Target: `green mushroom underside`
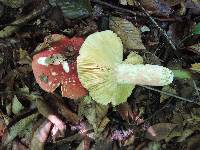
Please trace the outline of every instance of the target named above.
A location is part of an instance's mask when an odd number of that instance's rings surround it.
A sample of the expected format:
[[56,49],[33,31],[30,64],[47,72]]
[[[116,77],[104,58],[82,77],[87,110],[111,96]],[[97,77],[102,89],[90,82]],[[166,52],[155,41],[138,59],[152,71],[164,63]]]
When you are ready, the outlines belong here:
[[[103,36],[104,37],[96,35],[90,36],[81,47],[80,54],[77,60],[78,72],[79,78],[84,87],[88,90],[91,97],[96,101],[101,104],[106,105],[111,102],[115,106],[126,101],[131,94],[133,89],[134,89],[135,85],[131,84],[121,84],[117,83],[117,81],[115,73],[115,69],[117,65],[128,62],[128,63],[132,62],[132,64],[136,63],[140,63],[142,61],[129,61],[131,60],[140,58],[140,60],[142,59],[139,55],[135,54],[123,62],[123,47],[120,39],[113,32],[109,31],[104,31],[108,33]],[[114,43],[112,45],[109,43]],[[108,46],[111,45],[111,47]]]

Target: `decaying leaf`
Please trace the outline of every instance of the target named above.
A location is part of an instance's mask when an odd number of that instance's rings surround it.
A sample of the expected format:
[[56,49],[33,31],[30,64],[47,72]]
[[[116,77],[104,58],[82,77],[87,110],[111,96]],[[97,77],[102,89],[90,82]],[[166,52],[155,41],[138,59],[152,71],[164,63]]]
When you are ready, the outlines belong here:
[[16,96],[16,94],[13,99],[12,107],[12,111],[15,115],[16,114],[22,110],[24,109],[23,105],[22,105]]
[[158,150],[163,149],[161,147],[161,143],[157,142],[153,142],[155,141],[151,142],[150,142],[147,147],[146,147],[143,149],[141,150]]
[[[176,94],[176,90],[168,85],[164,86],[163,85],[162,91],[174,94]],[[171,96],[169,96],[165,94],[161,94],[160,99],[160,103],[164,102],[164,101],[170,97]]]
[[22,119],[9,128],[8,131],[4,136],[2,142],[3,140],[2,146],[5,146],[13,140],[17,135],[21,134],[21,132],[25,132],[27,130],[25,130],[33,121],[38,115],[38,113],[34,113],[36,114],[33,114],[27,117]]
[[81,102],[79,110],[79,115],[85,116],[88,120],[88,121],[93,127],[95,131],[95,132],[99,132],[103,131],[103,130],[106,126],[109,121],[109,120],[106,116],[108,110],[108,106],[99,104],[92,100],[93,99],[89,96],[86,96]]
[[87,17],[90,13],[91,6],[90,5],[90,1],[88,0],[74,0],[76,1],[68,0],[49,0],[50,4],[54,6],[59,6],[61,9],[65,17],[72,19],[82,18],[83,17]]
[[119,0],[120,4],[125,5],[134,5],[134,1],[136,0]]
[[116,33],[121,39],[123,43],[125,48],[130,49],[138,50],[145,49],[144,45],[143,44],[141,39],[141,35],[139,29],[137,28],[129,21],[128,20],[117,17],[110,17],[109,24],[110,29]]
[[200,43],[196,44],[195,44],[188,47],[189,49],[190,50],[194,52],[195,53],[200,54]]
[[164,16],[168,16],[173,13],[173,9],[172,11],[171,6],[173,6],[179,4],[181,0],[158,0],[160,1],[156,0],[141,0],[141,3],[145,9],[149,11],[150,13]]
[[6,5],[12,8],[17,8],[21,7],[25,4],[25,0],[0,0],[0,2],[1,2]]
[[194,70],[195,72],[200,73],[200,63],[196,63],[191,65],[193,66],[190,68],[193,72]]
[[150,135],[147,131],[146,134],[146,138],[150,139],[151,140],[156,141],[165,140],[171,133],[172,131],[173,133],[173,129],[178,125],[171,123],[159,123],[157,124],[156,124],[152,126],[155,131],[156,135],[157,136],[154,136]]

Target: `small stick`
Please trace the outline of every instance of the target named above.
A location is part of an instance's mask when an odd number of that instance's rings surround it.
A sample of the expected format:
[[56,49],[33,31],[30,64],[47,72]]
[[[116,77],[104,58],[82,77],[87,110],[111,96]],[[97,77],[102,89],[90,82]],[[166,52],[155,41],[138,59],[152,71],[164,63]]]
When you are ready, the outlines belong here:
[[165,39],[170,45],[175,52],[177,50],[175,45],[174,44],[169,38],[165,30],[162,29],[157,23],[150,15],[138,1],[137,3],[146,16],[147,16],[154,26],[159,29],[160,33],[161,32]]
[[140,85],[138,86],[140,86],[150,90],[164,94],[175,98],[181,100],[188,102],[194,103],[195,104],[200,105],[200,104],[189,99],[178,96],[171,93],[170,93],[156,89],[148,86]]

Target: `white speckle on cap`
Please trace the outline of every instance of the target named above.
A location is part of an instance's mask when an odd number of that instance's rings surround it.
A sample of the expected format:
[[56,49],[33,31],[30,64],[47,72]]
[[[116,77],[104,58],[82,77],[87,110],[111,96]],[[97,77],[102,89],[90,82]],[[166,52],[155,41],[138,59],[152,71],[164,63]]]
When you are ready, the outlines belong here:
[[40,64],[46,66],[48,66],[48,63],[46,63],[46,58],[48,57],[41,57],[37,60],[38,64]]
[[59,75],[55,72],[52,72],[53,77],[54,76]]
[[69,71],[69,66],[67,61],[63,61],[62,64],[64,70],[67,74]]

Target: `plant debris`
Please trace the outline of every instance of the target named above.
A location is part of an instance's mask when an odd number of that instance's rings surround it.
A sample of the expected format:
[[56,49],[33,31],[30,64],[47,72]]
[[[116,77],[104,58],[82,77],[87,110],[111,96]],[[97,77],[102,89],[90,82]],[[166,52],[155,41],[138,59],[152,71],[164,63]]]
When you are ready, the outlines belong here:
[[0,149],[41,150],[61,149],[80,150],[112,149],[116,150],[127,149],[145,150],[174,149],[188,150],[199,149],[200,133],[200,0],[113,0],[32,0],[0,0]]

